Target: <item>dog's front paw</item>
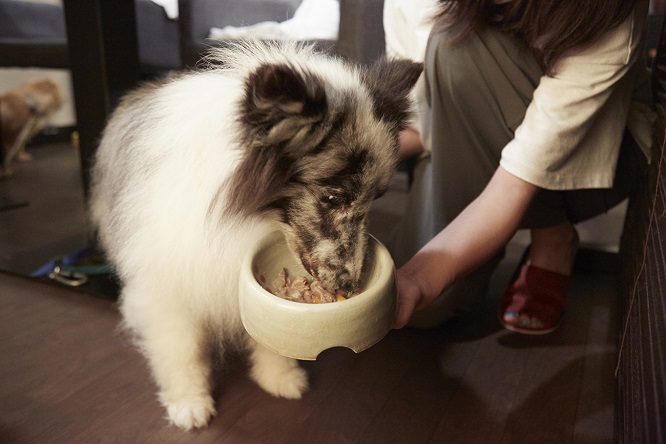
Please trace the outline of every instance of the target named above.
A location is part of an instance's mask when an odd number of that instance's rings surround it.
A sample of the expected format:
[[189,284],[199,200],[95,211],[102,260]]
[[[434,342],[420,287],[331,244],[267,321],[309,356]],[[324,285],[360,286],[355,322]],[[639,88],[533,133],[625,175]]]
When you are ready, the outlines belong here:
[[206,426],[210,420],[210,418],[216,414],[212,398],[208,397],[200,398],[184,399],[179,401],[167,403],[166,407],[169,419],[172,424],[184,430],[189,430]]
[[269,393],[275,396],[291,399],[300,399],[308,387],[307,372],[301,368],[295,360],[285,360],[287,361],[273,367],[254,364],[252,371],[252,376],[259,386]]

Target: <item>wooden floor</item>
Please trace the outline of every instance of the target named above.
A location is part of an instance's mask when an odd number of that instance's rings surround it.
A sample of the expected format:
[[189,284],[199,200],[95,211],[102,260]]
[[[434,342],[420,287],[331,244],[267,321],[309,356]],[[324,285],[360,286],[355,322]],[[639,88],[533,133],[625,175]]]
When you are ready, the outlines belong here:
[[[33,192],[40,187],[34,183],[21,189],[14,185],[28,179],[29,171],[59,170],[64,177],[37,178],[47,196],[76,196],[76,153],[56,147],[35,150],[36,162],[18,172],[10,181],[0,182],[0,198],[7,202],[24,200],[28,206],[0,212],[0,269],[12,271],[0,275],[0,443],[174,442],[277,443],[612,443],[617,328],[615,275],[579,272],[574,275],[565,323],[556,333],[543,337],[520,336],[501,329],[496,319],[496,305],[522,250],[513,245],[495,277],[483,309],[463,319],[429,331],[406,329],[392,332],[377,345],[358,355],[340,348],[324,352],[317,361],[301,363],[310,373],[311,389],[300,402],[277,399],[266,394],[247,378],[242,357],[233,357],[218,373],[217,406],[219,413],[207,429],[187,434],[167,425],[144,361],[117,329],[119,319],[114,300],[18,276],[59,254],[70,252],[85,243],[85,217],[76,203],[46,204]],[[372,227],[380,239],[389,231],[394,209],[400,206],[390,201],[379,202]],[[389,193],[388,199],[404,199],[400,187]],[[38,165],[49,158],[48,167]]]
[[29,150],[35,158],[32,162],[14,164],[12,177],[4,179],[0,178],[0,269],[9,270],[19,273],[29,273],[56,257],[83,247],[87,244],[86,221],[80,169],[77,154],[69,144],[62,143],[35,146]]

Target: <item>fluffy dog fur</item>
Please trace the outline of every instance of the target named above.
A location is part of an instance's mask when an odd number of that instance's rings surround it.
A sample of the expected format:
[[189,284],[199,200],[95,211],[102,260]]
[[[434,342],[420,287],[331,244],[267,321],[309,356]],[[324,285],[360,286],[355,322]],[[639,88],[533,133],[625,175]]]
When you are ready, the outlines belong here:
[[411,110],[408,95],[422,68],[418,63],[382,60],[366,71],[317,53],[310,47],[287,43],[269,46],[252,41],[215,53],[209,68],[145,86],[124,98],[104,132],[92,173],[91,214],[109,258],[115,264],[122,283],[121,308],[125,325],[134,333],[159,388],[159,397],[172,423],[184,429],[205,426],[215,411],[211,390],[211,353],[235,347],[249,352],[252,378],[267,392],[284,398],[299,398],[308,386],[307,377],[296,361],[270,352],[249,338],[240,321],[237,297],[239,267],[247,246],[277,227],[285,232],[290,247],[306,268],[329,288],[353,289],[358,283],[366,247],[366,222],[372,200],[386,191],[395,168],[398,134],[407,122]]
[[25,144],[41,130],[44,118],[50,116],[62,106],[62,96],[56,83],[48,78],[24,83],[23,85],[0,96],[0,122],[2,129],[3,146],[5,150],[3,162],[5,173],[9,173],[10,165],[14,159],[22,161],[31,160],[30,156],[25,150]]

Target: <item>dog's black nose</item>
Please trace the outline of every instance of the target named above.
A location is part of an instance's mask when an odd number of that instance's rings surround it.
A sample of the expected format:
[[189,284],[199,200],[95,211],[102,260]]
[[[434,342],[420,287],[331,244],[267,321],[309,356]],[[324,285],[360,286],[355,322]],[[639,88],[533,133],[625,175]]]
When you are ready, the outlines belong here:
[[339,280],[339,288],[347,292],[352,292],[355,290],[355,286],[352,280],[344,277]]

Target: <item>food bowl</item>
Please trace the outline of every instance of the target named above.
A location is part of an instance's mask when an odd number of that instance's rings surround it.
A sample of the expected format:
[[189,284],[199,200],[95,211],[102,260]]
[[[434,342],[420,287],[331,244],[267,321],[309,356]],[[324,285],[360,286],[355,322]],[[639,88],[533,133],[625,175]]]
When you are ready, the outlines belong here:
[[299,302],[282,298],[267,291],[263,286],[270,286],[284,267],[291,276],[308,276],[307,272],[289,249],[283,233],[276,231],[257,242],[248,252],[243,262],[239,282],[239,298],[241,319],[246,330],[255,340],[267,348],[281,355],[302,360],[315,360],[322,351],[335,347],[346,347],[358,353],[374,345],[388,333],[394,318],[396,295],[394,283],[394,264],[388,251],[378,240],[369,235],[368,250],[360,285],[360,293],[345,300],[318,304]]

